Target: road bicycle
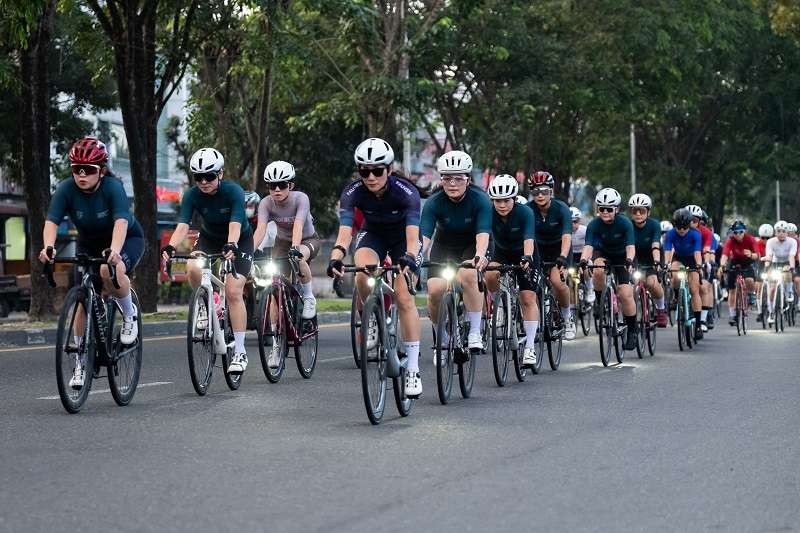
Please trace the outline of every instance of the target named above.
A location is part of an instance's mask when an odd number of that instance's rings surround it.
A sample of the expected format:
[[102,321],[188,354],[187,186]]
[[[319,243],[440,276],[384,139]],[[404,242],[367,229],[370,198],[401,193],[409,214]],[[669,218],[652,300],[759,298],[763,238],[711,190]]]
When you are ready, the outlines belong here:
[[[362,273],[368,276],[368,285],[373,289],[364,301],[362,315],[362,322],[368,329],[360,337],[359,362],[363,398],[368,418],[373,425],[380,424],[384,415],[388,379],[392,378],[392,386],[396,407],[403,418],[409,415],[412,407],[413,400],[405,395],[404,383],[408,360],[403,348],[402,334],[400,330],[394,285],[395,280],[400,271],[400,267],[393,265],[368,265],[361,267],[353,265],[344,265],[344,272]],[[402,274],[413,297],[414,291],[410,274]]]
[[[351,299],[350,322],[350,333],[351,347],[355,365],[358,369],[360,362],[360,350],[362,330],[362,326],[361,319],[363,307],[363,300],[354,286]],[[388,257],[384,259],[384,266],[391,266],[391,261]],[[340,281],[343,278],[335,278]]]
[[655,355],[657,327],[655,303],[646,285],[646,272],[639,270],[633,272],[634,288],[634,294],[637,316],[637,337],[636,350],[639,358],[642,359],[646,349],[651,357]]
[[616,277],[613,272],[614,268],[625,268],[624,266],[610,265],[586,266],[588,270],[600,269],[604,270],[606,286],[599,301],[600,311],[598,321],[599,340],[601,361],[606,368],[609,364],[612,345],[618,365],[624,361],[624,337],[627,332],[627,325],[620,320],[620,306],[617,294],[617,286]]
[[677,329],[679,350],[692,349],[695,343],[694,334],[696,326],[696,320],[691,305],[691,294],[688,287],[688,274],[692,272],[699,272],[700,270],[695,267],[689,268],[685,267],[681,267],[676,269],[670,269],[669,273],[675,273],[679,281],[678,289],[674,292],[677,300],[676,313],[676,325]]
[[574,303],[574,311],[573,315],[578,323],[580,323],[584,336],[588,336],[591,330],[591,326],[593,321],[592,308],[592,304],[587,302],[586,297],[589,290],[583,277],[575,266],[568,269],[569,279],[571,280],[570,287],[572,291],[572,299]]
[[734,288],[736,301],[735,308],[735,318],[737,331],[737,335],[741,336],[747,334],[747,319],[749,312],[749,308],[748,293],[745,280],[742,271],[742,265],[736,264],[724,270],[725,273],[732,271],[736,273],[735,284]]
[[[270,383],[278,383],[284,372],[290,347],[292,348],[299,373],[305,379],[311,378],[317,362],[319,329],[316,316],[308,320],[302,317],[303,305],[303,295],[300,280],[300,257],[291,254],[287,257],[279,257],[257,262],[254,266],[258,283],[265,287],[260,298],[257,329],[259,351],[263,372]],[[288,261],[290,273],[288,277],[280,272],[277,262]],[[278,356],[277,366],[270,366],[269,361],[271,352],[277,349]]]
[[523,356],[527,341],[523,323],[517,278],[518,275],[530,275],[522,267],[514,265],[488,266],[483,272],[494,271],[500,272],[499,287],[493,297],[491,307],[490,336],[495,381],[500,388],[507,384],[509,366],[513,363],[516,376],[519,383],[525,381],[527,376],[527,368],[523,366]]
[[[174,255],[166,262],[167,273],[171,278],[171,265],[173,260],[196,260],[201,270],[201,282],[194,290],[190,299],[189,311],[187,319],[187,352],[191,382],[197,394],[201,396],[205,396],[212,380],[213,370],[219,356],[226,383],[231,390],[238,390],[241,384],[242,373],[231,373],[227,370],[234,355],[234,338],[230,323],[226,301],[224,280],[227,274],[231,274],[234,278],[238,278],[233,261],[224,258],[224,254],[209,254],[199,251],[195,251],[187,255]],[[218,275],[213,274],[212,267],[213,263],[217,263]]]
[[[101,265],[107,265],[113,287],[119,288],[115,266],[106,264],[109,250],[105,250],[102,257],[91,257],[86,254],[78,254],[73,257],[54,257],[53,263],[74,264],[82,270],[81,283],[68,290],[58,322],[56,341],[56,373],[59,398],[66,411],[73,414],[79,412],[88,397],[94,378],[99,378],[102,367],[106,368],[110,391],[115,402],[121,406],[129,405],[136,391],[141,373],[142,353],[142,324],[138,298],[135,291],[131,287],[131,296],[137,310],[138,337],[133,344],[123,345],[120,340],[122,321],[122,309],[114,298],[105,299],[95,289],[95,282],[99,283],[99,269]],[[82,366],[84,375],[83,385],[79,387],[69,384],[77,365]],[[56,287],[52,264],[46,262],[44,269],[49,286]],[[47,255],[52,259],[55,251],[52,247],[47,247]]]
[[566,324],[555,296],[552,284],[548,276],[544,275],[557,265],[554,263],[542,263],[542,273],[538,276],[541,281],[537,283],[538,289],[537,294],[540,310],[540,324],[538,329],[536,342],[538,350],[538,354],[535,365],[530,366],[533,373],[537,374],[541,372],[544,349],[547,351],[549,364],[552,371],[557,370],[560,365]]

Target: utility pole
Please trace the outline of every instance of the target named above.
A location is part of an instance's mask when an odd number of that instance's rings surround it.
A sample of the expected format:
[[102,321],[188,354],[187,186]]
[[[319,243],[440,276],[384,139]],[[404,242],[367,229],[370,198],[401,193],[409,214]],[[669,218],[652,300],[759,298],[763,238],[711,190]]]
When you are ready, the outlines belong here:
[[[401,25],[403,33],[403,54],[401,60],[401,76],[404,81],[409,80],[410,58],[408,48],[408,40],[406,20],[406,1],[402,0],[399,3]],[[406,177],[411,178],[411,142],[410,119],[409,113],[405,113],[402,119],[403,127],[402,131],[403,143],[403,166]]]
[[631,195],[636,194],[637,187],[636,164],[636,148],[635,127],[633,123],[630,123],[630,157],[631,179]]
[[780,201],[780,181],[778,178],[775,183],[776,197],[775,201],[776,203],[776,220],[781,220]]

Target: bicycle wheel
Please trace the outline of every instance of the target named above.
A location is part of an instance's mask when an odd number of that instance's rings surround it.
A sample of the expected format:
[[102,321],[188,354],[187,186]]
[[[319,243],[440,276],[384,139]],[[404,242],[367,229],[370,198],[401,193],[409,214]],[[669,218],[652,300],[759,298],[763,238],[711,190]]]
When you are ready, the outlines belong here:
[[760,294],[758,301],[758,314],[762,325],[762,329],[768,329],[768,315],[769,317],[768,304],[769,292],[767,283],[762,283]]
[[[73,287],[66,296],[59,319],[56,342],[56,355],[55,359],[57,386],[61,402],[66,411],[72,414],[79,412],[86,400],[91,389],[96,351],[93,326],[89,317],[88,298],[87,291],[81,287]],[[84,385],[76,388],[69,385],[70,380],[77,365],[82,365],[84,372]],[[74,332],[83,329],[83,335],[75,335]],[[80,342],[76,345],[76,337],[80,337]]]
[[746,319],[747,299],[747,293],[745,289],[743,282],[742,284],[738,286],[738,293],[737,304],[738,318],[739,330],[741,335],[746,335],[747,331]]
[[350,334],[353,357],[357,368],[359,367],[360,361],[360,353],[361,337],[362,333],[361,328],[361,322],[362,302],[359,294],[356,288],[354,288],[351,303],[350,326]]
[[364,303],[362,319],[368,328],[372,328],[375,334],[372,339],[370,334],[361,335],[360,366],[362,393],[368,418],[374,426],[381,422],[385,410],[387,382],[387,366],[384,343],[385,336],[384,331],[385,324],[382,319],[381,308],[383,302],[378,300],[374,295],[370,295]]
[[672,302],[674,295],[674,290],[670,282],[667,278],[667,282],[664,283],[665,301],[665,305],[666,305],[669,324],[671,327],[675,325],[677,317],[677,310],[672,308]]
[[547,341],[547,348],[549,364],[552,371],[558,370],[561,361],[563,344],[563,337],[565,329],[564,321],[554,296],[550,292],[549,297],[550,302],[548,307],[550,311],[548,318],[548,329],[549,333]]
[[[259,307],[258,337],[259,353],[263,371],[266,377],[270,383],[277,383],[281,378],[285,369],[288,350],[287,336],[285,330],[284,320],[280,315],[280,308],[278,304],[278,296],[271,285],[262,292]],[[275,345],[278,350],[278,366],[273,368],[269,366],[269,358]]]
[[[399,376],[392,378],[393,393],[397,410],[401,417],[405,417],[409,415],[414,401],[406,396],[404,387],[406,370],[406,366],[401,364],[401,372]],[[391,306],[391,323],[394,324],[394,335],[391,334],[392,328],[389,329],[389,341],[392,346],[396,348],[401,363],[405,360],[406,354],[401,350],[404,346],[404,340],[400,330],[397,313],[397,306]]]
[[504,291],[498,291],[494,298],[491,326],[492,337],[491,341],[494,377],[496,382],[499,387],[503,387],[507,382],[509,362],[512,320],[509,316],[509,301],[510,295]]
[[297,333],[300,339],[295,344],[294,350],[297,367],[299,372],[304,379],[309,379],[313,374],[317,362],[318,346],[318,335],[319,331],[316,317],[309,319],[302,319],[302,300],[298,294],[295,306],[295,312],[298,318],[297,323]]
[[655,355],[657,335],[656,310],[654,301],[651,295],[647,293],[648,319],[646,338],[648,351],[651,357]]
[[[131,297],[137,311],[138,338],[133,345],[121,345],[120,336],[122,320],[122,312],[115,300],[109,303],[107,314],[109,327],[109,348],[108,352],[110,359],[108,370],[108,378],[111,394],[117,404],[121,406],[129,405],[136,391],[140,377],[143,347],[142,338],[142,321],[138,298],[135,291],[131,288]],[[119,325],[115,324],[115,318],[119,316]]]
[[[454,351],[456,346],[460,341],[457,337],[454,297],[452,293],[446,293],[439,306],[439,315],[437,324],[435,348],[436,356],[437,391],[441,403],[446,405],[449,401],[452,387],[454,369]],[[449,339],[443,348],[441,339]]]
[[645,302],[642,301],[641,289],[638,287],[634,287],[634,299],[635,305],[637,326],[636,347],[636,352],[639,359],[643,358],[645,349],[647,328],[646,325],[646,312],[644,308]]
[[224,341],[226,345],[226,353],[222,356],[223,372],[226,383],[230,390],[238,390],[242,382],[243,372],[231,373],[227,370],[235,354],[234,336],[230,322],[229,309],[227,306],[225,310],[223,329]]
[[537,294],[540,305],[540,322],[535,339],[536,357],[536,364],[527,366],[533,374],[537,374],[541,373],[544,355],[547,351],[547,341],[550,335],[550,329],[551,325],[548,319],[549,315],[549,300],[547,291],[543,289]]
[[599,337],[601,361],[605,368],[609,365],[610,354],[614,340],[614,335],[611,323],[613,319],[610,289],[606,288],[603,292],[601,298],[601,311],[599,319]]
[[686,346],[686,338],[685,340],[686,330],[685,324],[686,318],[684,315],[686,314],[681,301],[678,306],[677,313],[677,321],[678,345],[680,351],[684,351],[684,347]]
[[776,283],[775,306],[775,324],[774,324],[776,332],[782,332],[784,328],[783,327],[783,309],[784,305],[783,298],[783,288],[781,283]]
[[[190,302],[189,313],[187,321],[187,347],[190,375],[193,387],[198,395],[205,395],[211,380],[216,357],[210,333],[211,322],[209,317],[210,301],[211,296],[206,287],[200,286],[195,289]],[[197,320],[199,315],[205,316],[205,323],[198,327]]]
[[585,300],[587,290],[584,283],[580,282],[578,286],[578,295],[576,308],[582,332],[583,332],[584,336],[588,336],[590,331],[590,320],[591,306],[588,306]]

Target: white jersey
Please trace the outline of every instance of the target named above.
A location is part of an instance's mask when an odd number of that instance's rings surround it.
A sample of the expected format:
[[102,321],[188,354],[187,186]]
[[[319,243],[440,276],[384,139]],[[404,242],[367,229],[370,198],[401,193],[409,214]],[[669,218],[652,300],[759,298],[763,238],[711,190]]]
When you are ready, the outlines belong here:
[[798,243],[795,239],[787,237],[781,242],[778,237],[771,237],[766,244],[766,251],[765,255],[767,259],[773,262],[784,263],[788,263],[790,257],[796,256]]
[[580,224],[575,232],[572,233],[572,253],[581,253],[585,245],[585,242],[587,226]]

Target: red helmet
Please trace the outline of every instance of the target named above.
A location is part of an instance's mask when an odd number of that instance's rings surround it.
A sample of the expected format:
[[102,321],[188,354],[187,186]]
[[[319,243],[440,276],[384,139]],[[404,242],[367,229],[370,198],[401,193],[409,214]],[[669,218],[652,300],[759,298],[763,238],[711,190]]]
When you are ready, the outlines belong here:
[[74,143],[69,153],[69,159],[71,164],[91,164],[103,166],[108,162],[108,152],[105,144],[98,139],[93,137],[84,137]]
[[532,187],[543,186],[554,188],[554,179],[552,175],[548,172],[544,171],[537,171],[532,174],[530,179],[530,183]]

